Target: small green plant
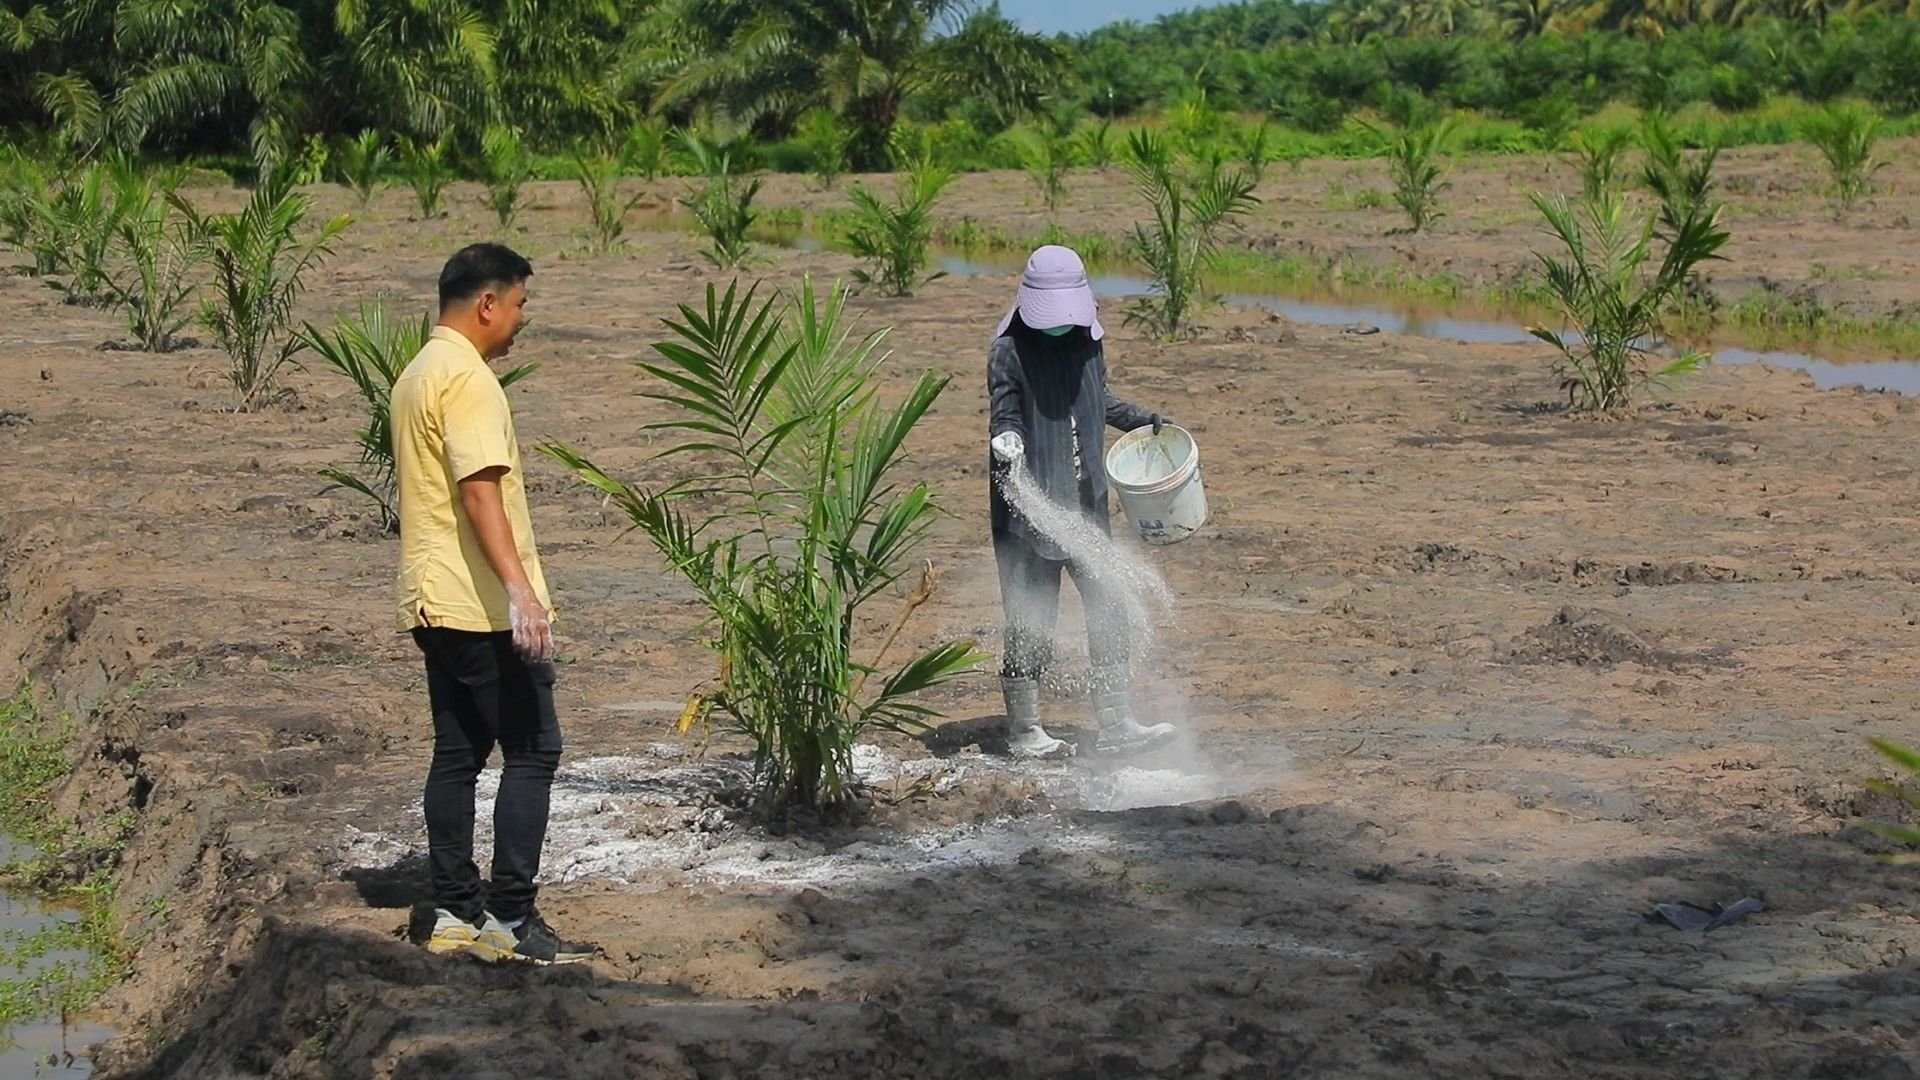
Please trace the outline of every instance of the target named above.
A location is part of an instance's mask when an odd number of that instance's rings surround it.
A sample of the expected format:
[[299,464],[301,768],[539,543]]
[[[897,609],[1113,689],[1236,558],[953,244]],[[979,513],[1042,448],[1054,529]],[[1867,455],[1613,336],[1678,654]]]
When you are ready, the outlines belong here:
[[45,830],[51,816],[50,789],[72,769],[66,753],[73,734],[71,725],[55,725],[39,715],[28,688],[22,687],[11,699],[0,700],[0,784],[0,833],[35,843],[45,840]]
[[[357,318],[340,317],[332,331],[323,331],[308,322],[301,338],[327,365],[353,383],[366,410],[367,425],[356,433],[360,457],[352,469],[330,468],[321,471],[332,489],[339,488],[360,492],[376,503],[383,530],[393,534],[398,528],[394,457],[391,438],[390,402],[393,385],[430,336],[432,322],[425,314],[414,320],[394,320],[382,306],[361,303]],[[524,364],[498,375],[501,386],[509,386],[532,372],[538,365]]]
[[403,144],[401,155],[401,167],[409,185],[414,193],[420,219],[430,219],[441,215],[444,189],[451,180],[444,139],[423,142],[411,139]]
[[1572,100],[1557,95],[1540,98],[1520,110],[1521,118],[1528,128],[1536,133],[1539,148],[1549,152],[1558,151],[1565,145],[1579,116],[1579,106]]
[[481,136],[483,176],[487,187],[486,204],[495,214],[502,229],[511,229],[518,214],[524,207],[521,196],[523,186],[532,174],[532,157],[525,151],[520,134],[516,129],[494,125]]
[[1375,188],[1367,187],[1352,191],[1339,181],[1334,181],[1329,186],[1327,205],[1330,210],[1341,211],[1370,210],[1380,209],[1389,205],[1389,198],[1385,193]]
[[189,302],[196,288],[196,274],[207,258],[207,242],[194,215],[177,211],[174,190],[163,185],[158,190],[148,189],[128,201],[129,207],[119,218],[117,240],[122,260],[107,278],[106,289],[111,301],[125,311],[129,331],[139,348],[148,352],[167,352],[181,344],[176,335],[194,318]]
[[[1633,213],[1619,192],[1607,191],[1574,207],[1564,196],[1531,196],[1550,232],[1567,251],[1563,260],[1536,253],[1543,267],[1545,288],[1565,321],[1579,332],[1575,338],[1541,327],[1529,327],[1531,334],[1557,349],[1555,365],[1571,407],[1610,411],[1628,407],[1637,391],[1695,370],[1707,357],[1692,349],[1656,368],[1650,364],[1666,308],[1681,295],[1699,263],[1717,258],[1729,235],[1717,225],[1717,208],[1708,207],[1685,217]],[[1643,272],[1657,239],[1665,248],[1651,277]]]
[[291,180],[283,171],[261,182],[241,212],[201,217],[189,204],[175,198],[175,206],[188,216],[192,228],[205,237],[213,276],[208,295],[202,300],[200,318],[230,359],[228,377],[241,411],[259,410],[278,399],[278,375],[306,346],[306,340],[292,329],[293,307],[304,288],[306,272],[332,255],[331,242],[349,221],[344,215],[327,222],[304,243],[295,235],[311,207],[310,197],[292,191]]
[[662,121],[651,119],[633,125],[621,150],[627,171],[650,182],[656,179],[666,166],[668,145],[667,128]]
[[316,184],[322,182],[332,171],[331,166],[332,150],[324,138],[318,134],[307,136],[296,153],[289,158],[272,164],[271,168],[288,170],[296,185]]
[[587,200],[591,227],[596,251],[604,254],[613,247],[624,233],[626,216],[645,196],[644,191],[623,196],[620,187],[626,170],[623,156],[601,154],[596,156],[576,155],[573,161],[574,174]]
[[1706,211],[1712,198],[1713,172],[1719,150],[1717,146],[1711,146],[1699,154],[1689,156],[1665,114],[1656,110],[1647,115],[1642,124],[1642,140],[1647,156],[1643,171],[1643,180],[1646,186],[1663,204],[1663,215],[1676,222],[1700,216]]
[[0,937],[0,971],[18,973],[0,980],[0,1045],[6,1045],[8,1029],[20,1021],[65,1018],[90,1007],[106,989],[130,973],[131,953],[114,919],[114,890],[109,875],[136,821],[130,811],[106,820],[102,834],[86,836],[55,814],[52,793],[71,770],[69,756],[76,728],[70,720],[55,720],[38,711],[28,687],[9,700],[0,700],[0,832],[40,849],[34,857],[0,866],[0,883],[10,890],[27,891],[76,910],[79,918],[50,919],[30,930],[10,930]]
[[1081,155],[1090,167],[1104,170],[1114,163],[1117,154],[1112,120],[1103,119],[1078,133],[1078,141]]
[[757,177],[743,182],[734,174],[732,153],[706,141],[692,131],[682,130],[677,135],[682,149],[704,180],[703,185],[680,200],[693,214],[711,242],[705,256],[717,267],[724,269],[742,266],[751,257],[751,246],[746,237],[759,216],[753,205],[763,183]]
[[1173,151],[1196,161],[1213,161],[1222,155],[1233,120],[1228,114],[1212,104],[1206,89],[1196,84],[1182,93],[1167,112],[1167,134]]
[[795,135],[805,157],[809,171],[819,182],[823,189],[832,189],[846,171],[853,134],[832,109],[814,108],[802,114],[796,126]]
[[[1877,779],[1867,781],[1870,789],[1899,801],[1920,816],[1920,752],[1910,747],[1880,738],[1869,739],[1876,750],[1906,774],[1904,783]],[[1907,824],[1875,822],[1865,825],[1872,831],[1911,847],[1920,848],[1920,829]],[[1920,850],[1893,855],[1893,861],[1904,863],[1920,863]]]
[[1276,159],[1277,148],[1273,139],[1270,122],[1263,119],[1255,126],[1241,129],[1234,138],[1235,154],[1256,186],[1263,180],[1268,166]]
[[1391,136],[1383,136],[1383,147],[1394,186],[1393,198],[1409,219],[1411,232],[1420,232],[1443,215],[1438,209],[1439,194],[1449,186],[1443,179],[1446,170],[1440,159],[1446,148],[1452,129],[1451,121],[1441,121],[1403,130]]
[[617,481],[572,449],[552,443],[541,448],[610,498],[659,551],[669,572],[685,579],[710,614],[720,669],[717,680],[696,690],[681,718],[681,730],[719,716],[752,741],[767,811],[843,804],[856,782],[851,752],[868,730],[923,730],[933,711],[912,699],[969,671],[985,658],[964,640],[938,645],[885,675],[877,692],[867,692],[905,622],[933,591],[932,565],[876,647],[857,648],[856,631],[870,624],[863,611],[919,564],[913,556],[939,512],[925,483],[897,480],[907,438],[950,380],[926,373],[901,396],[880,394],[883,331],[855,338],[845,311],[846,292],[836,285],[821,303],[808,279],[785,311],[732,283],[723,293],[709,284],[704,307],[681,305],[679,320],[666,323],[676,339],[654,344],[657,360],[639,365],[663,386],[646,395],[677,413],[653,428],[678,438],[661,456],[700,455],[699,475],[661,489],[646,490]]
[[1024,170],[1040,195],[1048,213],[1056,213],[1067,192],[1066,175],[1071,162],[1071,144],[1065,136],[1042,130],[1014,138],[1012,142]]
[[107,284],[110,256],[122,215],[129,209],[129,197],[138,191],[137,173],[125,162],[110,166],[90,161],[68,176],[51,195],[37,202],[39,221],[34,252],[36,265],[44,265],[65,280],[47,282],[69,305],[100,306],[108,302]]
[[1258,204],[1250,176],[1214,163],[1191,177],[1182,174],[1167,143],[1152,132],[1141,130],[1131,134],[1129,144],[1134,185],[1153,213],[1149,224],[1136,224],[1130,246],[1153,282],[1153,293],[1136,301],[1127,311],[1126,322],[1143,325],[1156,335],[1172,340],[1186,327],[1201,298],[1202,277],[1219,249],[1222,230]]
[[847,236],[852,254],[869,262],[869,268],[854,270],[854,278],[863,285],[877,285],[883,296],[908,296],[923,285],[944,275],[939,272],[926,274],[932,231],[931,211],[935,203],[954,175],[944,167],[922,160],[898,179],[895,201],[890,205],[859,184],[850,193],[856,215]]
[[1621,185],[1619,171],[1620,157],[1632,140],[1631,132],[1622,128],[1608,128],[1576,134],[1573,139],[1577,165],[1581,177],[1583,198],[1593,199],[1608,191],[1618,190]]
[[383,134],[375,129],[365,129],[352,138],[342,137],[332,157],[335,173],[341,183],[353,191],[359,205],[363,207],[369,203],[390,164],[391,154]]
[[35,276],[52,273],[52,266],[43,264],[37,239],[44,220],[44,201],[50,185],[49,170],[39,161],[18,147],[0,147],[0,244],[28,253],[34,261],[21,269]]
[[1802,136],[1820,152],[1828,167],[1842,210],[1850,209],[1858,200],[1870,192],[1872,175],[1889,163],[1874,159],[1874,151],[1883,121],[1878,113],[1858,106],[1833,106],[1810,117],[1803,123]]

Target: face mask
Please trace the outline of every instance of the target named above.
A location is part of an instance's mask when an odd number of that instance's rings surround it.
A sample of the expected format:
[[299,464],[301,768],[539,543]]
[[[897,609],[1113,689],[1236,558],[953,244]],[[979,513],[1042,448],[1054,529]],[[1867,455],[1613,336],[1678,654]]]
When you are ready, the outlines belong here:
[[1041,332],[1050,336],[1062,336],[1077,328],[1070,324],[1056,327],[1045,328]]

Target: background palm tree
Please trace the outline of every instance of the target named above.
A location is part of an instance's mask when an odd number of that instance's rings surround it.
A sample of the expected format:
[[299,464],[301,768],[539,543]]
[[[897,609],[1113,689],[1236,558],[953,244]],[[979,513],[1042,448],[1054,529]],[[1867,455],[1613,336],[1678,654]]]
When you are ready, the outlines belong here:
[[1056,42],[1020,31],[993,6],[976,11],[964,0],[666,0],[648,16],[656,44],[650,66],[658,79],[656,108],[686,112],[702,106],[741,125],[782,132],[807,108],[822,104],[838,113],[853,131],[849,154],[856,169],[885,167],[891,134],[909,94],[941,88],[977,98],[1007,116],[1032,110],[1065,70],[1066,54]]

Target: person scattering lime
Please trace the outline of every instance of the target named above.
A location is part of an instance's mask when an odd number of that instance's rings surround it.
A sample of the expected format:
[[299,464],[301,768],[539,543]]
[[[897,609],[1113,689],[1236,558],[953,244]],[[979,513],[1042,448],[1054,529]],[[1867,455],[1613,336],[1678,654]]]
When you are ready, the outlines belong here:
[[1109,387],[1097,305],[1081,258],[1069,248],[1048,244],[1031,253],[1014,303],[995,330],[988,356],[991,530],[1005,616],[1002,679],[1009,749],[1019,759],[1071,757],[1073,746],[1049,735],[1041,724],[1038,681],[1050,662],[1063,571],[1070,575],[1085,607],[1097,748],[1108,753],[1134,753],[1165,742],[1176,734],[1171,724],[1141,725],[1131,711],[1125,613],[1094,567],[1077,564],[1060,545],[1014,511],[1008,491],[1014,469],[1024,470],[1049,501],[1077,512],[1109,536],[1109,483],[1104,466],[1103,427],[1127,431],[1171,422],[1164,416],[1116,398]]

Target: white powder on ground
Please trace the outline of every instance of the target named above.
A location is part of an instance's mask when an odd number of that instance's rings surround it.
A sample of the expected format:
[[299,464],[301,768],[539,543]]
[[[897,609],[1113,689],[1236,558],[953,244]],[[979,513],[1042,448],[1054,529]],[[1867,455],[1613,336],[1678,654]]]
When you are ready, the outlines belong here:
[[[1052,815],[923,829],[876,841],[860,841],[831,850],[812,840],[772,836],[732,820],[718,796],[751,781],[750,764],[739,756],[698,758],[690,747],[655,743],[642,756],[593,758],[564,764],[553,788],[542,879],[553,883],[588,879],[632,882],[656,888],[672,884],[755,885],[794,889],[897,879],[944,869],[1010,864],[1031,848],[1066,853],[1106,849],[1122,841],[1099,829],[1078,826]],[[982,756],[955,759],[897,758],[876,747],[857,747],[854,765],[863,782],[880,788],[923,781],[939,794],[979,774],[1032,779],[1058,806],[1117,811],[1234,795],[1213,772],[1122,764],[1110,769]],[[342,863],[358,867],[383,867],[425,852],[423,825],[416,805],[411,828],[388,834],[346,827],[338,847]],[[484,868],[492,839],[491,820],[500,774],[484,771],[477,786],[476,851]]]

